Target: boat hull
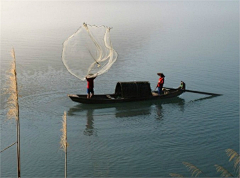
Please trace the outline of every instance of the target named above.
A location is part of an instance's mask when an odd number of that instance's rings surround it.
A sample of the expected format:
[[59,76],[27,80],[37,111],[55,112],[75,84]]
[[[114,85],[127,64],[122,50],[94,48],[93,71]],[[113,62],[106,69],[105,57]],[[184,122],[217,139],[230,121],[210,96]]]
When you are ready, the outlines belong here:
[[177,96],[181,95],[184,91],[185,90],[177,89],[166,90],[165,94],[159,95],[155,92],[156,91],[152,92],[152,96],[146,97],[136,97],[130,98],[132,97],[126,98],[121,98],[116,96],[115,94],[95,95],[91,98],[87,98],[87,95],[71,95],[73,94],[68,95],[71,100],[75,102],[86,104],[112,104],[116,103],[135,102],[141,101],[156,100],[160,100],[177,97]]

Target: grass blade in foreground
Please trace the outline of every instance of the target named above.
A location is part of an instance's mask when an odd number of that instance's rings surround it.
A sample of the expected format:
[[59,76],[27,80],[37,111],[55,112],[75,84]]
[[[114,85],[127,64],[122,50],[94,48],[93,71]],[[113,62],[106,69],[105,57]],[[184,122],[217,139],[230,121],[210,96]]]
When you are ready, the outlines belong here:
[[192,175],[193,177],[195,173],[195,177],[196,177],[203,172],[198,168],[192,164],[187,162],[183,162],[183,163],[189,170],[190,171],[192,172]]
[[216,164],[217,165],[213,165],[216,167],[217,172],[220,172],[222,177],[234,177],[228,170],[221,166]]
[[236,173],[237,171],[239,175],[238,176],[240,175],[239,170],[240,156],[239,155],[235,150],[231,149],[227,149],[226,152],[228,156],[229,158],[230,156],[229,161],[230,161],[234,160],[234,166]]
[[67,149],[68,145],[67,140],[67,121],[66,112],[64,112],[62,123],[62,127],[61,132],[62,130],[62,135],[60,143],[61,147],[65,153],[65,178],[67,177]]
[[17,74],[16,69],[16,58],[14,49],[12,49],[12,53],[13,61],[11,65],[11,68],[9,72],[9,76],[8,87],[6,91],[7,94],[9,94],[9,97],[7,102],[8,110],[7,114],[7,118],[10,119],[14,118],[16,121],[17,143],[17,171],[18,177],[22,177],[20,175],[21,170],[20,172],[20,126],[19,113],[18,94]]

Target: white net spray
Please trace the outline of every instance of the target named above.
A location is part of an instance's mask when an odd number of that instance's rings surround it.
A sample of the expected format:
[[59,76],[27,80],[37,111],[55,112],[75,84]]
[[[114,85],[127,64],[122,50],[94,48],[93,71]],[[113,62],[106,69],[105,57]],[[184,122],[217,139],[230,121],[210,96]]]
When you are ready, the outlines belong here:
[[69,72],[76,77],[83,81],[87,75],[91,74],[91,77],[95,77],[104,73],[108,71],[113,64],[117,59],[117,52],[113,49],[112,44],[110,38],[110,28],[105,26],[100,26],[90,25],[83,23],[83,26],[81,27],[63,43],[62,59],[63,63]]

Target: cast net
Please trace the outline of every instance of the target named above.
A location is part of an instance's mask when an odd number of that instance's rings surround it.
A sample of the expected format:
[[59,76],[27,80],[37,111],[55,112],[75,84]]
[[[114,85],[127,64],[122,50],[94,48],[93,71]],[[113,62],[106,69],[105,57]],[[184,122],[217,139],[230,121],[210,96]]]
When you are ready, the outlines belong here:
[[88,75],[92,77],[96,76],[101,75],[109,70],[113,64],[117,59],[117,52],[113,49],[112,44],[110,38],[110,28],[105,26],[100,26],[90,25],[83,23],[83,26],[81,27],[63,43],[62,59],[63,63],[69,72],[76,77],[83,81],[84,81],[86,76]]

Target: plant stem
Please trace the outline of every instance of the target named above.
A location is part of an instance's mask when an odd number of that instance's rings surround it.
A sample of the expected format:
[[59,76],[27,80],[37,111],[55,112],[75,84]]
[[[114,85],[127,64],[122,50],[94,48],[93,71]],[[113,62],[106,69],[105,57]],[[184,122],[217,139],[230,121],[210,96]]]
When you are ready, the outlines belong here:
[[16,94],[16,107],[17,111],[16,116],[16,124],[17,140],[17,172],[18,178],[22,177],[21,176],[20,161],[20,125],[19,112],[18,95],[18,87],[17,80],[16,63],[15,53],[14,49],[12,49],[12,53],[14,60],[14,73],[16,86],[15,90]]
[[66,146],[65,155],[65,178],[67,178],[67,117],[66,120],[66,126],[65,124],[66,128],[66,137],[65,142]]

